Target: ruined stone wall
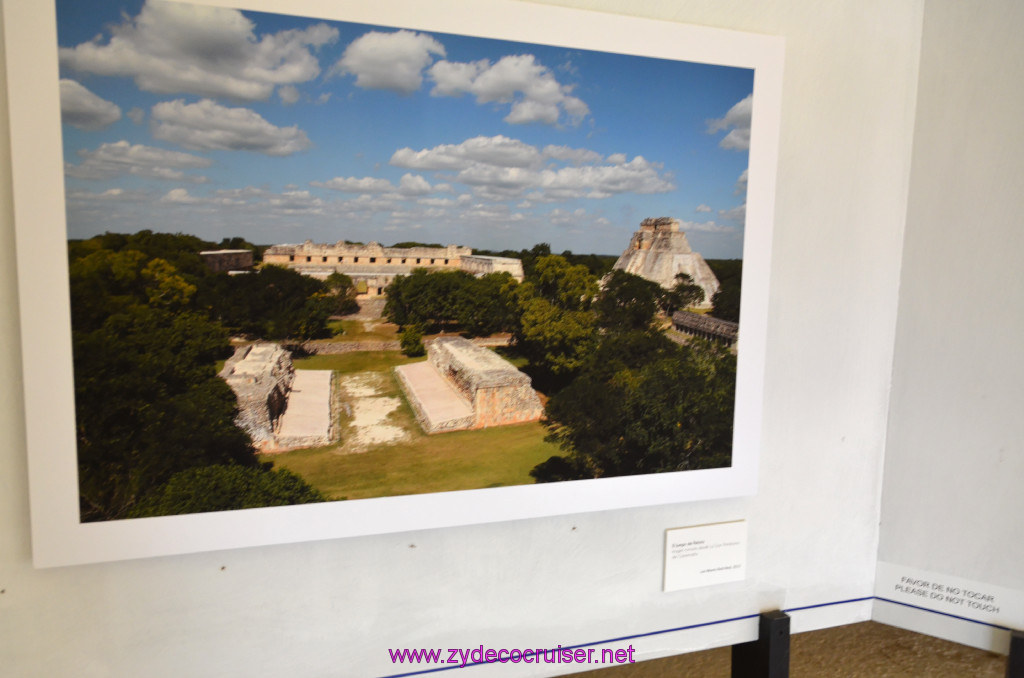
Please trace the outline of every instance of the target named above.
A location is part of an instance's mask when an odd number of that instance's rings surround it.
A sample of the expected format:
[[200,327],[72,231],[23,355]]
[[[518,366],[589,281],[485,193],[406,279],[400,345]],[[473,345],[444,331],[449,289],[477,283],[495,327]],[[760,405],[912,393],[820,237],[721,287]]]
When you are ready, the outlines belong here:
[[263,255],[263,263],[283,266],[322,280],[335,271],[349,275],[357,283],[360,298],[370,298],[383,295],[386,287],[399,275],[410,275],[417,267],[432,270],[464,270],[475,275],[507,271],[518,281],[523,281],[522,261],[513,258],[473,255],[471,248],[452,245],[444,247],[418,247],[404,248],[384,247],[374,241],[364,246],[340,242],[333,244],[319,244],[308,241],[298,245],[280,244],[268,248]]
[[469,340],[459,337],[440,337],[428,344],[428,358],[435,368],[459,390],[474,407],[474,428],[538,420],[543,415],[543,408],[529,377],[492,351],[474,344]]
[[508,272],[517,282],[522,282],[524,277],[522,262],[517,258],[477,255],[468,255],[461,258],[461,269],[474,275],[480,276],[492,273]]
[[512,385],[477,389],[473,403],[475,417],[474,426],[478,428],[539,420],[543,414],[543,408],[536,393],[530,385]]
[[428,404],[422,401],[417,390],[410,381],[410,375],[417,370],[423,368],[424,363],[415,363],[413,364],[396,367],[394,372],[410,406],[413,410],[416,418],[425,433],[429,434],[442,433],[475,428],[475,416],[473,412],[471,403],[466,403],[465,413],[460,416],[438,419],[432,418],[428,410]]
[[364,245],[349,244],[342,241],[334,244],[319,244],[308,240],[298,245],[274,245],[266,250],[263,259],[265,263],[288,266],[317,266],[333,268],[337,266],[367,266],[378,267],[381,272],[387,267],[459,268],[461,257],[471,255],[473,249],[451,245],[437,248],[427,247],[397,248],[384,247],[374,241]]
[[226,363],[220,374],[236,394],[239,410],[236,424],[248,433],[255,444],[262,445],[273,441],[275,423],[287,406],[288,395],[294,376],[294,369],[289,352],[276,344],[265,343],[239,347]]

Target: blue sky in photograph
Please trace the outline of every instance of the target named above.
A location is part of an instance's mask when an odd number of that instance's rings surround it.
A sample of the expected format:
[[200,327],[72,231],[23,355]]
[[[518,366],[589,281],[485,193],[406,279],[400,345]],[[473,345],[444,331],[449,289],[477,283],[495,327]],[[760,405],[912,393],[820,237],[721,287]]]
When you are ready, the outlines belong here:
[[555,251],[620,254],[643,217],[672,216],[681,220],[693,248],[709,258],[742,257],[753,70],[260,13],[164,1],[57,0],[68,228],[69,238],[144,229],[190,233],[211,240],[237,235],[259,244],[339,241],[432,242],[490,249],[521,249],[547,241]]

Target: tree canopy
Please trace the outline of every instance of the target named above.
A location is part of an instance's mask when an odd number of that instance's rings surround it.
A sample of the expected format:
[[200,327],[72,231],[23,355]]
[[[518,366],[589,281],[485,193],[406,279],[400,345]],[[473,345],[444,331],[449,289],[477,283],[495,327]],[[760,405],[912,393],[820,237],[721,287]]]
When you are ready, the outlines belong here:
[[597,316],[591,308],[593,298],[598,289],[598,282],[585,266],[571,264],[561,256],[551,255],[538,258],[533,277],[528,279],[515,290],[516,307],[519,315],[514,334],[517,349],[529,358],[532,366],[557,377],[566,377],[579,369],[595,344],[597,337]]
[[550,397],[545,414],[550,440],[557,442],[565,454],[538,465],[531,474],[540,482],[688,470],[724,466],[730,464],[735,383],[735,357],[719,346],[698,340],[681,347],[651,331],[634,331],[609,339],[592,355],[578,376],[565,388]]
[[131,517],[173,515],[322,502],[326,500],[322,494],[297,475],[285,469],[272,470],[262,467],[246,467],[235,465],[215,465],[192,468],[176,473],[164,484],[155,490],[131,511]]
[[197,467],[220,465],[256,468],[256,455],[248,436],[235,425],[236,399],[229,386],[216,375],[215,362],[230,355],[228,332],[252,331],[265,337],[316,336],[324,331],[327,317],[339,300],[324,284],[291,271],[270,267],[238,277],[212,273],[197,252],[214,246],[193,236],[140,232],[132,235],[110,234],[68,243],[80,504],[82,521],[125,518],[145,497],[176,474]]
[[408,275],[397,276],[388,287],[384,313],[390,321],[403,327],[409,325],[444,330],[459,329],[472,336],[482,336],[510,330],[515,316],[510,296],[517,283],[508,273],[491,273],[478,278],[464,271],[430,271],[420,268]]
[[598,325],[607,330],[618,331],[641,330],[649,327],[658,309],[659,301],[663,294],[663,288],[657,283],[622,270],[613,270],[604,280],[603,286],[594,303]]
[[718,318],[734,322],[739,322],[742,269],[742,260],[734,259],[732,260],[706,260],[720,282],[720,289],[712,298],[711,302],[713,307],[711,315]]

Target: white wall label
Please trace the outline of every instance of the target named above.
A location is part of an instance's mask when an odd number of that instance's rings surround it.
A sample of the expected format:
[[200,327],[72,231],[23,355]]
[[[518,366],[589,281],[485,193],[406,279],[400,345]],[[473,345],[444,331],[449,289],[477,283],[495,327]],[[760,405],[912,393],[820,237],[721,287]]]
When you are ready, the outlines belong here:
[[746,562],[747,527],[746,520],[670,529],[666,530],[664,583],[663,590],[667,592],[743,580],[745,576]]
[[876,576],[875,595],[880,598],[998,626],[1014,628],[1024,625],[1024,592],[959,577],[912,568],[879,561]]

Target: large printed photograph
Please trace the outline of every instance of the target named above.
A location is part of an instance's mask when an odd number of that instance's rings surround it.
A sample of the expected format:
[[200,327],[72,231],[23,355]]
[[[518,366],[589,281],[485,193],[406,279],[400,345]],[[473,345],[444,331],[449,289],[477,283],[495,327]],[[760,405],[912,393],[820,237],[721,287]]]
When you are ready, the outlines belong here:
[[753,121],[755,67],[469,35],[389,22],[344,21],[164,0],[55,0],[73,389],[78,522],[86,524],[312,504],[373,504],[369,500],[532,486],[549,488],[617,478],[726,472],[733,468],[741,314]]

